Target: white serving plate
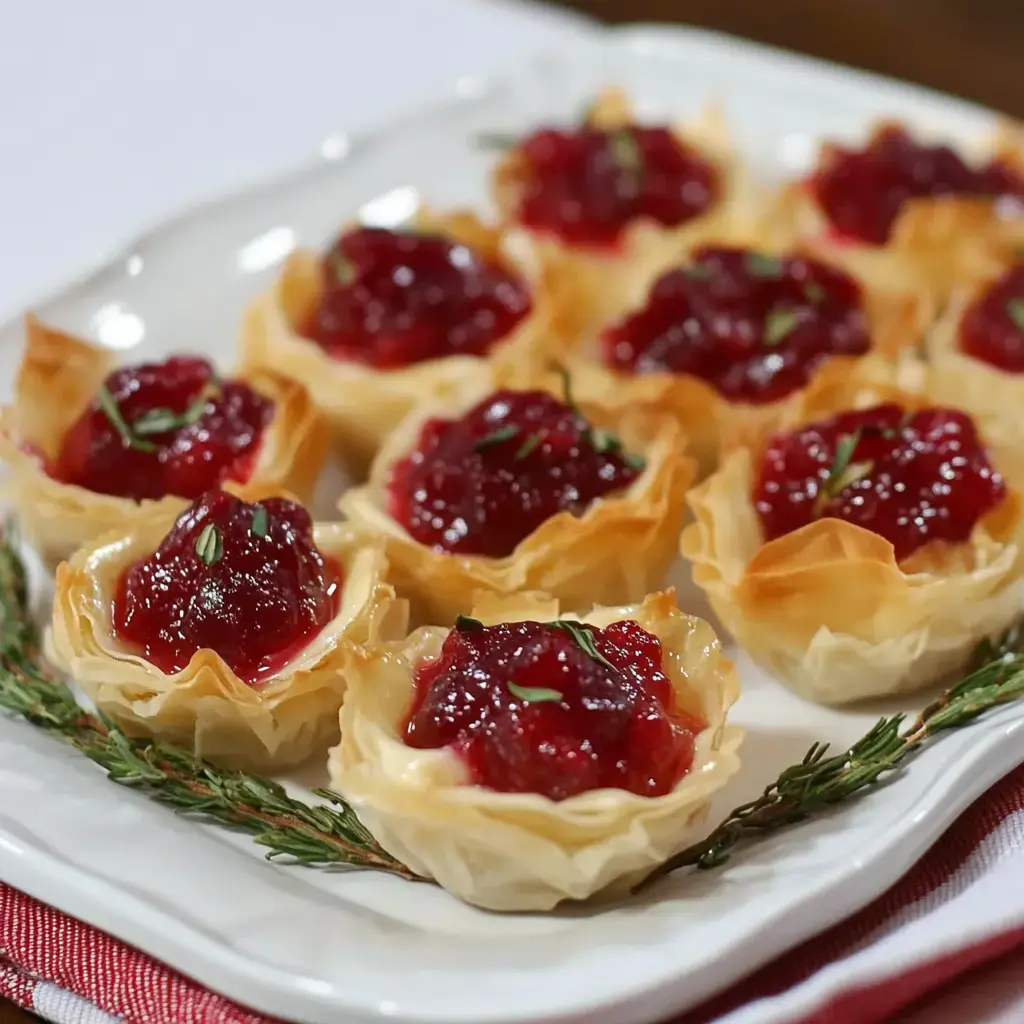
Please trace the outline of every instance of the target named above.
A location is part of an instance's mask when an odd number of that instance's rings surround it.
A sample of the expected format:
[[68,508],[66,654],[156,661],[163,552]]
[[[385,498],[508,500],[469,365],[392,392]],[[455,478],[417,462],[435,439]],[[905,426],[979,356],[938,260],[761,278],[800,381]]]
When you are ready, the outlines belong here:
[[[573,908],[551,915],[498,916],[470,909],[439,890],[369,873],[350,874],[270,865],[246,838],[181,819],[146,799],[111,784],[81,756],[21,722],[0,717],[0,879],[130,942],[218,991],[264,1012],[312,1024],[613,1023],[655,1021],[698,1003],[789,947],[859,908],[895,881],[971,800],[1021,760],[1024,705],[1004,709],[925,752],[896,782],[822,819],[743,852],[723,871],[675,876],[638,899],[602,909]],[[297,241],[319,245],[354,213],[382,223],[403,221],[418,195],[436,205],[483,203],[487,157],[471,144],[477,131],[525,128],[540,119],[574,116],[598,85],[620,82],[635,96],[644,115],[688,115],[709,98],[720,99],[743,151],[764,180],[800,173],[810,165],[817,137],[856,137],[876,116],[893,115],[969,142],[992,129],[994,116],[978,108],[915,88],[696,31],[640,28],[605,32],[494,81],[461,81],[457,95],[370,137],[326,139],[319,162],[259,188],[204,205],[151,231],[98,270],[35,307],[45,319],[137,356],[197,347],[230,364],[240,311]],[[748,729],[743,771],[716,804],[713,819],[757,792],[818,739],[845,748],[890,706],[841,713],[813,706],[793,696],[740,657],[744,691],[733,718]],[[20,350],[20,324],[0,327],[0,378],[8,391]]]

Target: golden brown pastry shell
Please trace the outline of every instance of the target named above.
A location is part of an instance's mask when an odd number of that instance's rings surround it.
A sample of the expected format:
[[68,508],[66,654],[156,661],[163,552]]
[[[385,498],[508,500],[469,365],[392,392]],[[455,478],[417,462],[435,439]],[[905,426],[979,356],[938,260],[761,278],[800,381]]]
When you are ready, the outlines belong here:
[[[464,613],[475,591],[508,594],[523,590],[545,591],[569,606],[637,601],[661,584],[674,559],[685,507],[685,492],[694,479],[694,463],[686,453],[686,437],[671,418],[644,410],[621,410],[612,414],[598,404],[585,403],[582,410],[594,426],[614,431],[628,451],[645,456],[646,469],[625,491],[595,500],[580,517],[564,511],[548,519],[504,558],[451,554],[433,550],[414,540],[388,513],[386,487],[391,468],[414,446],[427,419],[456,418],[496,389],[492,382],[465,388],[457,402],[433,400],[418,406],[396,429],[374,461],[368,482],[343,494],[339,508],[352,522],[385,537],[394,580],[401,593],[411,598],[414,623],[451,623],[458,614]],[[550,391],[559,393],[549,374]]]
[[405,636],[408,607],[394,595],[382,542],[344,524],[317,525],[313,531],[319,550],[342,565],[343,586],[338,614],[305,649],[277,673],[257,686],[246,685],[213,650],[200,649],[180,672],[166,674],[120,642],[111,631],[112,596],[123,571],[156,549],[176,517],[162,513],[136,519],[129,530],[93,541],[57,568],[52,627],[45,638],[48,657],[94,702],[98,710],[129,735],[149,737],[194,749],[199,756],[232,768],[261,771],[295,765],[324,752],[337,738],[337,716],[345,688],[345,670],[359,645]]
[[[395,427],[418,400],[432,396],[441,399],[457,394],[465,384],[487,377],[494,363],[523,364],[537,362],[563,350],[561,307],[551,289],[543,281],[533,282],[531,311],[507,336],[493,345],[488,356],[459,355],[423,361],[400,369],[381,370],[360,363],[332,358],[315,342],[301,335],[302,328],[323,294],[321,256],[308,250],[298,250],[289,257],[271,288],[255,300],[245,312],[240,350],[243,364],[264,368],[291,378],[307,389],[333,428],[339,450],[352,469],[363,470]],[[417,228],[450,236],[493,260],[517,270],[502,252],[500,231],[482,224],[474,214],[464,211],[442,214],[423,208],[414,220]]]
[[[783,187],[758,229],[766,242],[787,246],[797,243],[877,284],[904,290],[925,289],[942,301],[959,281],[974,279],[1005,257],[1008,248],[1024,243],[1024,216],[1008,216],[990,199],[956,196],[939,196],[906,201],[894,224],[889,241],[880,247],[849,240],[835,241],[828,237],[830,224],[801,180]],[[1020,126],[1008,121],[1001,124],[992,136],[973,147],[981,160],[999,158],[1024,173],[1024,135]],[[833,158],[837,147],[824,144],[819,159],[823,162]],[[871,137],[896,123],[880,122],[872,128]]]
[[[624,231],[619,243],[610,251],[569,246],[554,236],[531,231],[518,224],[516,217],[523,180],[528,170],[520,150],[513,148],[497,163],[492,175],[491,190],[506,231],[506,248],[531,276],[552,282],[559,292],[567,330],[572,338],[584,337],[625,310],[641,303],[651,281],[664,269],[679,261],[688,251],[710,237],[750,230],[764,217],[765,201],[748,175],[731,142],[721,110],[709,105],[695,121],[676,126],[673,130],[680,142],[695,150],[717,170],[720,184],[719,200],[706,213],[672,229],[648,219],[636,219]],[[601,93],[588,111],[588,122],[608,130],[628,126],[636,121],[623,91],[611,88]]]
[[[468,783],[462,763],[448,749],[420,750],[405,746],[399,735],[411,701],[414,669],[437,655],[448,631],[437,627],[420,628],[406,640],[360,654],[349,672],[350,690],[341,714],[342,741],[329,755],[331,785],[350,802],[382,846],[404,863],[469,903],[500,911],[547,910],[562,901],[626,889],[673,854],[699,838],[711,797],[737,769],[741,730],[726,725],[726,714],[738,695],[738,678],[708,623],[678,611],[672,591],[649,596],[638,606],[596,608],[582,620],[599,627],[630,618],[661,639],[667,672],[682,708],[700,716],[708,725],[697,737],[693,769],[665,797],[645,798],[620,790],[597,790],[557,802],[535,794],[500,793]],[[483,600],[472,613],[487,624],[530,619],[549,621],[559,618],[559,604],[539,595]]]
[[[51,566],[103,533],[129,530],[138,518],[165,513],[175,515],[189,504],[189,500],[172,495],[157,501],[141,501],[101,494],[55,480],[46,473],[39,453],[49,459],[57,456],[64,435],[92,401],[105,378],[115,367],[114,354],[50,327],[31,316],[26,317],[26,349],[15,384],[15,401],[0,411],[0,457],[10,469],[7,489],[26,537]],[[251,492],[293,494],[304,500],[311,494],[325,458],[328,438],[325,425],[304,388],[271,372],[255,371],[236,375],[275,403],[275,415],[266,429],[252,474],[245,483],[229,482],[230,489],[244,495]]]
[[[629,375],[610,369],[602,362],[596,336],[580,342],[566,361],[581,398],[598,398],[612,408],[649,407],[675,417],[689,438],[702,477],[715,468],[722,451],[734,446],[740,438],[768,432],[802,403],[829,394],[852,378],[874,373],[888,374],[886,363],[916,351],[935,315],[935,304],[928,293],[922,291],[908,292],[878,288],[854,274],[863,289],[864,309],[872,344],[867,354],[860,357],[839,356],[823,361],[804,387],[777,401],[760,404],[730,401],[707,382],[693,375],[662,372]],[[737,235],[722,244],[748,245],[750,240]]]
[[964,314],[1002,275],[1006,268],[1001,268],[976,282],[962,285],[955,289],[943,314],[928,333],[926,348],[928,359],[927,379],[929,391],[938,403],[955,405],[966,410],[995,435],[1024,439],[1024,424],[1021,419],[1024,408],[1024,374],[1008,372],[967,354],[960,347],[959,328]]
[[[916,689],[961,670],[979,641],[1004,629],[1020,612],[1024,530],[1020,489],[1024,476],[1021,456],[1008,446],[989,444],[990,456],[1007,481],[1011,492],[1001,506],[979,523],[965,544],[930,543],[899,565],[891,544],[871,531],[827,517],[767,543],[751,499],[759,442],[729,452],[721,467],[687,496],[696,520],[683,531],[680,550],[693,564],[693,580],[704,590],[722,623],[752,658],[790,688],[815,701],[834,705]],[[848,390],[844,401],[806,409],[783,429],[822,418],[845,408],[863,408],[884,400],[898,400],[910,409],[931,403],[926,394],[879,387]]]

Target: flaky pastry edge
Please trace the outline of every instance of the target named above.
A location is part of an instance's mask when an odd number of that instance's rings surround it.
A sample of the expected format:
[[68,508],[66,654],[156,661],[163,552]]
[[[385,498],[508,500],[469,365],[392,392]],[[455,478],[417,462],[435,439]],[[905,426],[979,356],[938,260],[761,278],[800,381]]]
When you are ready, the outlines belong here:
[[57,569],[51,626],[45,638],[46,656],[92,700],[99,710],[127,733],[190,747],[200,756],[231,768],[261,771],[293,766],[325,751],[337,738],[337,716],[345,691],[345,669],[359,646],[405,636],[408,606],[396,596],[388,576],[388,565],[382,542],[350,526],[335,523],[314,526],[314,538],[322,554],[339,560],[344,574],[339,612],[314,640],[276,674],[257,686],[246,685],[214,650],[199,649],[184,669],[167,675],[113,637],[110,611],[117,582],[125,568],[154,551],[174,523],[175,516],[162,513],[136,520],[126,532],[108,534],[85,547]]
[[[723,625],[751,657],[791,689],[820,703],[839,704],[917,689],[962,670],[978,641],[1001,631],[1019,614],[1024,560],[1024,507],[1020,497],[1024,465],[1017,451],[986,438],[989,455],[1008,483],[1008,498],[978,524],[966,544],[929,544],[899,566],[890,543],[872,532],[837,519],[824,518],[765,544],[752,497],[755,458],[765,441],[752,439],[729,453],[718,470],[688,494],[694,521],[681,534],[681,553],[692,562],[694,582],[704,590]],[[936,403],[927,392],[850,382],[845,392],[836,392],[829,403],[809,403],[779,428],[789,430],[849,408],[865,408],[883,401],[899,401],[908,409]]]
[[[55,458],[65,433],[92,401],[105,378],[116,367],[115,354],[45,324],[30,314],[25,320],[26,346],[16,379],[14,402],[0,409],[0,457],[11,470],[5,488],[18,516],[22,532],[50,567],[103,533],[129,530],[139,518],[180,512],[190,501],[176,496],[140,501],[103,494],[55,480],[46,473],[41,457]],[[253,471],[246,483],[226,482],[227,488],[244,496],[250,492],[292,494],[304,500],[311,495],[327,454],[327,428],[304,388],[272,372],[253,371],[232,374],[275,402],[275,413],[264,434]]]
[[[437,881],[462,901],[500,911],[546,911],[562,901],[584,899],[598,893],[621,892],[676,852],[699,838],[711,797],[738,770],[742,730],[726,725],[727,712],[738,696],[738,678],[708,623],[680,612],[670,591],[647,596],[640,605],[596,608],[581,620],[599,627],[632,618],[662,640],[667,672],[683,709],[700,714],[708,726],[697,736],[693,768],[665,797],[647,798],[619,790],[601,789],[557,802],[538,795],[501,793],[467,783],[462,763],[448,750],[415,750],[401,742],[399,731],[412,697],[412,671],[425,660],[437,656],[448,630],[437,627],[423,627],[402,642],[362,652],[349,670],[350,690],[340,716],[342,739],[329,755],[330,785],[347,799],[383,847],[414,870]],[[559,603],[541,595],[523,594],[504,599],[484,598],[471,611],[486,624],[533,619],[549,621],[559,618]]]
[[[504,595],[523,590],[548,592],[569,606],[636,601],[661,585],[675,558],[677,540],[685,512],[685,492],[694,479],[695,464],[688,454],[686,436],[672,418],[645,410],[622,409],[611,413],[598,403],[586,402],[581,409],[593,426],[613,431],[629,451],[644,456],[647,467],[625,491],[595,500],[580,517],[564,511],[548,519],[504,558],[452,554],[436,551],[416,541],[388,512],[386,488],[391,467],[412,449],[427,419],[455,419],[500,386],[500,376],[465,387],[456,401],[428,400],[417,406],[398,426],[374,460],[367,483],[345,492],[338,505],[348,520],[385,538],[395,584],[412,602],[414,623],[451,624],[476,590]],[[551,373],[536,383],[559,395]]]
[[[557,296],[543,281],[531,283],[532,310],[508,335],[494,344],[488,356],[460,355],[428,360],[399,369],[381,370],[355,362],[335,359],[299,331],[322,292],[320,254],[300,248],[290,255],[270,289],[256,298],[245,311],[241,334],[240,358],[244,366],[262,367],[291,378],[307,389],[333,428],[339,450],[353,468],[363,469],[398,423],[421,398],[448,398],[487,374],[493,364],[531,364],[562,353],[563,312]],[[444,213],[421,207],[414,219],[415,227],[452,237],[521,275],[522,271],[503,252],[500,230],[482,223],[472,212],[460,210]]]

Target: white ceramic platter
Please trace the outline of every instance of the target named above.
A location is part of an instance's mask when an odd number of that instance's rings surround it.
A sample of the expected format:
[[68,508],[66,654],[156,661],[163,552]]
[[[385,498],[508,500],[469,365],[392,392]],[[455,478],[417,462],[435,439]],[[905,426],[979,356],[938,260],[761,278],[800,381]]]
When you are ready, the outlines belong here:
[[[657,1020],[701,1001],[793,944],[852,912],[894,882],[967,804],[1021,759],[1022,708],[1007,708],[926,752],[896,782],[833,814],[743,853],[725,871],[674,877],[641,898],[602,910],[573,909],[546,916],[496,916],[469,909],[439,890],[369,873],[323,872],[269,865],[247,839],[181,819],[108,781],[83,758],[22,723],[0,718],[0,879],[128,941],[225,994],[267,1013],[312,1024],[562,1022],[609,1024]],[[634,29],[595,36],[497,81],[464,81],[449,100],[370,137],[327,139],[319,162],[265,186],[206,205],[152,231],[95,273],[36,307],[45,319],[136,355],[201,348],[230,364],[240,311],[297,241],[320,244],[354,213],[379,222],[401,222],[419,195],[436,205],[483,203],[487,157],[471,144],[477,131],[524,129],[539,120],[573,116],[600,84],[622,83],[648,116],[687,116],[709,98],[721,100],[742,150],[763,178],[779,178],[808,168],[819,136],[856,137],[875,116],[894,115],[968,142],[992,128],[992,115],[961,103],[894,83],[692,31]],[[716,805],[716,817],[754,793],[818,739],[846,747],[887,707],[848,713],[823,710],[795,698],[740,658],[745,690],[734,718],[749,730],[741,776]],[[0,377],[8,391],[20,348],[20,325],[0,328]]]

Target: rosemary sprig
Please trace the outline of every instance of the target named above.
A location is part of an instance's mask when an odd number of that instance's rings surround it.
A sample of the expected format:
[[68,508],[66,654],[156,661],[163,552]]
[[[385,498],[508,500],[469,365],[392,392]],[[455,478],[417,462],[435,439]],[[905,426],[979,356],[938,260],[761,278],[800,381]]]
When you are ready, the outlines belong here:
[[1008,300],[1006,304],[1006,310],[1008,316],[1017,328],[1024,330],[1024,298],[1019,297],[1015,297]]
[[800,763],[784,770],[759,798],[733,810],[709,836],[677,854],[657,868],[637,886],[638,890],[674,871],[689,866],[710,870],[726,863],[739,846],[815,816],[832,805],[851,799],[903,767],[925,744],[947,730],[964,727],[989,710],[1024,696],[1024,657],[1021,653],[1024,627],[1019,624],[1006,631],[997,642],[984,641],[975,653],[974,667],[965,678],[924,709],[906,729],[904,714],[882,717],[868,733],[843,753],[827,758],[828,744],[815,743]]
[[107,419],[126,445],[140,452],[151,453],[158,451],[158,445],[137,435],[133,429],[124,418],[118,402],[105,383],[100,386],[97,395],[97,402]]
[[[113,782],[139,791],[181,813],[208,819],[249,833],[271,860],[281,857],[305,866],[338,866],[378,870],[416,881],[424,880],[383,850],[340,795],[320,789],[313,792],[326,803],[312,806],[290,797],[280,784],[257,775],[223,770],[174,745],[129,738],[110,723],[80,707],[69,689],[49,673],[39,658],[37,630],[30,611],[24,567],[9,534],[0,530],[0,707],[65,740],[103,768]],[[865,737],[839,756],[827,757],[828,744],[815,744],[801,763],[783,771],[758,799],[734,810],[707,838],[673,857],[644,880],[640,888],[681,867],[715,868],[727,862],[740,846],[808,819],[871,788],[901,769],[918,750],[948,730],[964,727],[989,710],[1024,696],[1024,620],[996,641],[986,641],[977,649],[974,668],[963,680],[931,704],[904,730],[904,715],[882,718]],[[522,687],[521,700],[554,700],[554,694]],[[484,628],[481,621],[460,615],[455,628],[466,631]],[[566,628],[565,620],[550,624]]]
[[414,880],[420,878],[381,848],[350,807],[338,795],[326,790],[313,791],[329,804],[310,806],[290,797],[280,784],[253,774],[223,770],[194,756],[190,751],[164,743],[136,740],[79,706],[70,690],[48,673],[39,659],[36,629],[30,612],[23,565],[8,538],[0,535],[0,706],[70,743],[106,771],[113,782],[139,791],[180,813],[208,818],[249,833],[257,844],[267,848],[267,859],[285,857],[303,865],[334,865],[381,870]]

